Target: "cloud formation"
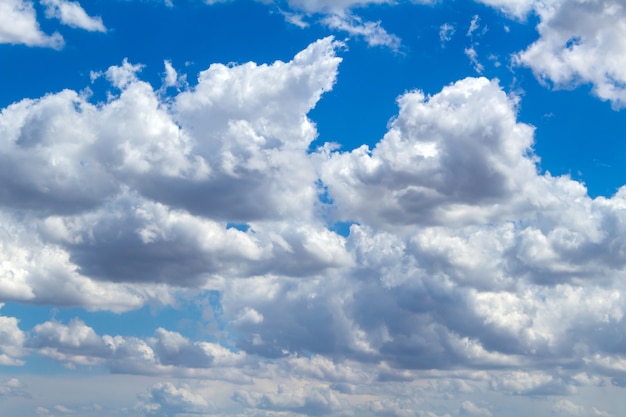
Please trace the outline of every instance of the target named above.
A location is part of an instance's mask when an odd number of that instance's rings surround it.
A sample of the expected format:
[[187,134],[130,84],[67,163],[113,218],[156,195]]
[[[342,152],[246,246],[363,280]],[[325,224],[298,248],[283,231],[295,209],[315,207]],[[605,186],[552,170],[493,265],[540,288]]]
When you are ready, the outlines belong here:
[[92,17],[88,15],[78,2],[63,0],[41,0],[42,5],[44,5],[46,9],[46,17],[59,19],[62,24],[75,28],[79,28],[89,31],[106,32],[106,29],[100,17]]
[[[345,150],[330,142],[313,149],[318,130],[308,114],[337,81],[343,44],[330,37],[314,42],[287,62],[212,65],[188,84],[168,60],[161,90],[141,79],[142,65],[127,61],[91,75],[104,78],[110,85],[106,101],[96,102],[86,93],[67,90],[9,104],[0,114],[0,301],[125,312],[148,305],[179,307],[181,302],[200,303],[214,315],[215,335],[190,334],[156,325],[151,337],[139,337],[103,332],[83,319],[45,321],[23,331],[16,317],[0,316],[0,364],[20,366],[35,354],[74,368],[102,368],[110,372],[151,377],[150,388],[133,410],[146,416],[219,414],[246,415],[480,416],[495,416],[494,405],[469,398],[469,393],[486,392],[509,396],[566,396],[605,385],[621,386],[626,381],[624,275],[626,268],[626,187],[610,197],[590,198],[584,185],[568,177],[539,172],[534,148],[534,128],[518,119],[519,97],[507,93],[497,80],[468,77],[445,86],[438,92],[406,91],[397,98],[398,109],[378,143]],[[328,25],[397,48],[396,40],[378,25],[355,18],[351,11],[372,2],[300,2],[288,3],[293,10],[322,15]],[[579,13],[581,5],[563,2],[539,12],[541,38],[517,58],[535,70],[547,38],[569,26],[557,25],[559,13]],[[544,77],[593,81],[598,95],[619,104],[620,84],[603,96],[600,78],[578,68],[579,59]],[[63,15],[62,6],[76,3],[46,2],[57,17],[67,24],[101,30],[87,14]],[[555,414],[606,416],[610,413],[562,399],[552,405]],[[538,5],[528,2],[493,2],[484,1],[520,18]],[[613,13],[620,19],[621,6],[588,1],[589,15]],[[67,414],[79,409],[70,403],[41,407],[40,415]],[[0,386],[0,397],[23,393],[21,383],[11,380]],[[222,392],[210,394],[210,379],[225,383]],[[441,42],[447,41],[451,26],[441,26]],[[587,42],[581,38],[566,45],[573,50]],[[446,408],[440,405],[453,394],[459,397]],[[591,36],[606,29],[589,23]],[[619,70],[604,72],[619,81]],[[350,232],[340,234],[338,225],[348,225]]]
[[504,0],[480,0],[481,2],[497,8],[518,18],[524,18],[532,11],[540,18],[537,27],[539,39],[517,54],[516,59],[519,64],[529,67],[538,79],[558,88],[573,88],[583,84],[591,84],[595,95],[604,100],[610,101],[614,107],[619,108],[626,106],[626,90],[624,86],[626,82],[626,63],[624,59],[626,48],[626,8],[622,2],[613,0],[594,0],[590,1],[560,0],[541,1],[527,0],[512,1]]
[[64,41],[62,37],[59,33],[48,35],[41,31],[37,19],[35,10],[32,3],[27,0],[4,0],[0,2],[0,43],[19,44],[24,44],[30,46],[50,47],[55,49],[59,49],[64,45]]

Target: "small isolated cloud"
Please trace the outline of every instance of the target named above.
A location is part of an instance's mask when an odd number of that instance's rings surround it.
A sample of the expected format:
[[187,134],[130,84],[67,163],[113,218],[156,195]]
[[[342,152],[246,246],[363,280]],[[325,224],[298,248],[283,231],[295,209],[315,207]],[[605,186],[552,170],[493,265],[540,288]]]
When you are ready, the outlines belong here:
[[490,417],[493,416],[492,412],[487,408],[477,406],[477,405],[470,401],[464,401],[461,406],[459,410],[459,415],[462,416]]
[[41,0],[41,4],[45,6],[46,10],[46,17],[59,19],[62,24],[75,28],[79,28],[89,31],[106,32],[106,29],[100,17],[92,17],[88,15],[78,2],[63,0]]
[[42,32],[37,21],[35,10],[32,3],[26,0],[2,0],[0,3],[0,43],[21,44],[32,46],[47,47],[55,49],[59,49],[63,47],[64,41],[61,35],[57,33],[49,35]]
[[517,19],[524,19],[534,6],[538,4],[537,0],[476,0],[479,2],[499,9],[508,15]]
[[465,54],[469,59],[475,71],[480,74],[484,71],[484,66],[479,62],[478,58],[478,54],[475,48],[473,47],[474,46],[463,49]]
[[167,382],[165,383],[157,383],[150,387],[149,394],[145,396],[140,403],[135,406],[136,410],[142,412],[145,417],[166,417],[182,415],[206,415],[215,413],[215,407],[200,394],[187,385],[176,386],[171,383]]
[[362,37],[371,46],[383,46],[388,47],[394,51],[398,51],[400,47],[401,41],[396,35],[390,34],[381,26],[381,22],[364,21],[358,16],[349,14],[345,15],[340,15],[335,14],[325,17],[321,22],[332,29],[348,32],[352,36]]
[[557,1],[541,2],[533,0],[480,0],[481,2],[501,10],[510,15],[520,19],[524,18],[530,11],[534,11],[539,17],[537,28],[540,37],[527,48],[515,55],[515,61],[519,64],[530,68],[538,79],[557,88],[571,88],[587,83],[593,86],[593,94],[600,98],[611,102],[616,109],[626,106],[626,4],[612,0],[572,1]]
[[444,46],[445,48],[445,44],[451,40],[455,32],[455,29],[453,25],[446,23],[444,23],[444,24],[440,26],[439,34],[440,42],[443,48]]

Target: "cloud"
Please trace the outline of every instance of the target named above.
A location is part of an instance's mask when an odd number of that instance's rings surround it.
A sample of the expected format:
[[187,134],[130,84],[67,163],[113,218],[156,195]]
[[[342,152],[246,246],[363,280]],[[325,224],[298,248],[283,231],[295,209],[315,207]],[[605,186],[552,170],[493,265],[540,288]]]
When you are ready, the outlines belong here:
[[445,47],[445,44],[451,40],[455,32],[455,30],[454,26],[448,23],[445,23],[440,26],[439,35],[440,40],[442,47]]
[[15,378],[10,378],[10,379],[0,382],[0,400],[10,397],[15,397],[30,398],[30,394],[25,390],[25,386],[19,379]]
[[[23,365],[24,361],[18,358],[24,355],[23,346],[26,336],[18,326],[18,320],[13,317],[0,316],[0,365],[9,366],[16,366]],[[16,388],[15,383],[7,385],[7,393],[11,392],[10,387]],[[0,386],[0,397],[2,394],[2,386]],[[12,381],[14,382],[18,380],[11,380]]]
[[184,414],[199,415],[214,414],[214,408],[207,400],[200,395],[196,393],[187,386],[183,385],[178,387],[169,382],[155,384],[149,389],[149,394],[145,400],[134,408],[144,412],[146,417],[166,417]]
[[390,34],[381,26],[380,22],[372,22],[368,21],[364,22],[358,16],[352,15],[338,15],[334,14],[326,17],[322,20],[322,23],[332,29],[344,31],[353,36],[363,37],[370,46],[383,46],[388,47],[395,51],[399,50],[401,41],[397,36]]
[[[311,45],[289,62],[259,65],[251,63],[233,67],[215,64],[201,74],[197,84],[165,102],[151,86],[137,78],[142,66],[126,61],[103,72],[115,88],[105,103],[91,103],[85,96],[70,90],[12,104],[0,113],[0,143],[2,215],[13,228],[0,228],[4,273],[13,275],[12,286],[3,287],[3,299],[26,302],[84,306],[90,309],[129,310],[150,302],[169,304],[173,297],[163,284],[178,286],[198,286],[212,275],[282,273],[306,275],[352,261],[343,248],[344,241],[315,220],[318,191],[314,168],[306,152],[316,136],[315,126],[305,115],[334,83],[340,58],[334,52],[341,44],[328,37]],[[260,221],[246,232],[228,227],[229,222],[242,223]],[[18,221],[12,210],[24,210],[30,221]],[[294,218],[294,223],[277,222],[284,217]]]
[[[138,338],[106,335],[101,336],[79,319],[73,319],[66,325],[52,320],[35,326],[26,344],[30,350],[62,362],[71,367],[80,366],[102,366],[115,373],[147,375],[165,375],[194,377],[216,377],[220,372],[212,372],[213,368],[224,368],[241,366],[247,364],[247,358],[244,352],[235,352],[218,344],[206,342],[193,342],[178,333],[159,328],[155,332],[155,336],[144,340]],[[222,373],[221,379],[228,378],[228,373]]]
[[80,5],[78,2],[63,0],[41,0],[42,5],[46,8],[45,12],[47,18],[55,18],[60,20],[62,24],[75,28],[79,28],[89,31],[106,32],[106,29],[100,17],[90,17]]
[[517,63],[529,67],[538,79],[557,88],[571,88],[590,83],[593,87],[593,93],[601,99],[610,101],[616,109],[626,106],[626,63],[624,59],[626,48],[626,9],[622,2],[611,0],[596,0],[581,2],[572,0],[539,2],[532,0],[509,1],[495,0],[480,0],[486,4],[498,8],[521,19],[532,10],[539,16],[538,27],[539,39],[515,56]]
[[55,49],[60,49],[64,45],[64,41],[61,35],[57,33],[50,35],[43,33],[40,29],[32,2],[25,0],[3,0],[0,4],[0,43],[19,44],[23,44],[31,46],[49,47]]

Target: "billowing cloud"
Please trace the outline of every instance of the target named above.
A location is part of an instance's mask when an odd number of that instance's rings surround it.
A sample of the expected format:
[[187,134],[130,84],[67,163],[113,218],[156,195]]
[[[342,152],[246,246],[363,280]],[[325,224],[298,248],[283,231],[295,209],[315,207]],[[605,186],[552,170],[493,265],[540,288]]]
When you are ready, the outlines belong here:
[[[152,385],[135,410],[149,416],[220,414],[221,406],[240,415],[331,415],[398,416],[495,415],[492,403],[463,397],[447,408],[436,406],[450,396],[487,392],[514,397],[570,395],[582,389],[626,381],[624,275],[626,271],[626,187],[610,197],[590,198],[582,183],[538,171],[533,127],[518,120],[518,97],[507,94],[496,80],[465,78],[430,96],[416,89],[398,96],[398,112],[377,144],[344,150],[331,143],[310,149],[318,130],[308,114],[337,80],[341,43],[328,37],[313,43],[289,61],[267,64],[213,65],[201,72],[195,84],[187,85],[169,60],[161,90],[140,79],[142,66],[129,61],[92,75],[105,77],[112,86],[105,102],[94,103],[84,94],[68,90],[14,103],[0,113],[0,300],[123,312],[149,304],[177,306],[183,293],[194,302],[218,294],[208,308],[219,314],[219,335],[205,338],[159,327],[148,337],[101,334],[85,320],[47,321],[21,331],[15,317],[0,317],[0,363],[22,365],[28,353],[57,360],[69,367],[99,367],[114,373],[198,381],[223,380],[227,386],[211,397],[209,389],[165,381]],[[322,14],[327,25],[397,48],[394,36],[351,15],[353,9],[375,2],[293,2],[288,5],[301,13]],[[565,400],[553,404],[556,414],[606,413]],[[41,415],[79,410],[73,405],[41,406]],[[542,38],[518,57],[529,66]],[[539,17],[546,28],[568,2]],[[531,6],[515,1],[507,11],[519,16]],[[350,224],[349,233],[335,233],[335,224]],[[590,9],[590,15],[612,9],[619,16],[621,7]],[[165,98],[167,87],[181,89]]]
[[[139,66],[125,61],[121,66],[109,68],[103,75],[119,90],[106,103],[90,104],[88,98],[70,90],[12,104],[0,113],[2,198],[4,225],[16,224],[2,229],[0,244],[4,245],[2,269],[13,277],[10,286],[3,286],[4,299],[10,300],[128,310],[151,300],[164,304],[172,301],[159,283],[181,286],[199,285],[210,276],[262,274],[270,272],[306,275],[351,262],[342,238],[325,229],[323,222],[315,220],[318,191],[313,163],[307,155],[308,146],[316,137],[315,125],[305,115],[334,83],[339,60],[334,51],[340,44],[328,38],[313,44],[290,61],[261,66],[251,63],[233,67],[215,64],[201,74],[197,85],[181,93],[168,105],[150,85],[138,79]],[[229,226],[229,222],[242,223],[260,221],[244,231]],[[16,221],[17,210],[24,210],[30,221]],[[276,220],[287,217],[295,221],[284,225]]]

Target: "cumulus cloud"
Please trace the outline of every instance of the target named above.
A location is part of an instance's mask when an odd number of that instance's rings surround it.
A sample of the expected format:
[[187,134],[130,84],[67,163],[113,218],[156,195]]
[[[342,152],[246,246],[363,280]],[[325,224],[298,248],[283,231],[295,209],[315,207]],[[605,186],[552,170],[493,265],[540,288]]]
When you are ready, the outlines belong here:
[[80,28],[89,31],[106,32],[106,29],[100,17],[92,17],[88,15],[78,2],[63,0],[41,0],[41,3],[46,7],[46,17],[59,19],[62,24],[75,28]]
[[559,0],[542,1],[528,0],[511,1],[495,0],[480,0],[481,2],[497,8],[517,18],[522,18],[532,11],[539,17],[538,30],[540,38],[515,56],[517,63],[529,67],[538,79],[557,88],[571,88],[584,84],[591,84],[595,95],[604,100],[608,100],[617,108],[625,107],[626,99],[626,63],[624,59],[626,48],[626,9],[622,2],[613,0],[595,0],[591,1]]
[[[2,213],[6,220],[0,234],[0,244],[4,246],[2,269],[13,277],[10,286],[3,286],[3,299],[112,309],[118,311],[139,307],[146,302],[169,303],[173,299],[160,283],[178,286],[198,286],[210,275],[282,273],[306,275],[351,262],[342,238],[327,230],[322,221],[315,221],[318,190],[314,168],[306,152],[316,136],[315,125],[305,116],[325,92],[332,87],[340,60],[334,51],[341,44],[328,37],[311,45],[291,61],[262,65],[251,63],[233,67],[216,64],[200,74],[197,85],[178,94],[171,103],[166,103],[152,87],[138,78],[141,65],[124,62],[101,73],[116,87],[106,103],[90,103],[86,97],[70,90],[12,104],[0,112],[0,142]],[[241,223],[259,221],[245,232],[228,226],[229,222]],[[17,221],[15,210],[23,210],[29,221]],[[286,216],[295,220],[287,224],[276,221]]]
[[533,159],[527,156],[533,141],[532,127],[515,122],[514,102],[504,94],[496,83],[483,78],[468,78],[445,88],[441,93],[428,98],[418,91],[407,93],[398,99],[400,110],[389,131],[373,150],[363,146],[350,152],[331,152],[323,163],[321,177],[333,199],[337,212],[338,220],[363,222],[367,224],[394,223],[449,223],[484,221],[497,213],[501,216],[504,201],[509,208],[512,201],[526,198],[521,191],[537,175]]
[[61,35],[57,33],[49,35],[42,32],[37,21],[36,13],[32,3],[27,0],[3,0],[0,4],[0,43],[19,44],[24,44],[30,46],[51,47],[49,48],[59,49],[64,45],[64,41]]
[[216,343],[204,342],[193,342],[178,333],[159,328],[155,332],[155,336],[144,340],[140,338],[104,335],[101,336],[79,319],[73,319],[67,325],[54,321],[46,322],[35,326],[26,344],[30,350],[62,362],[71,367],[96,365],[103,366],[113,372],[146,375],[165,375],[199,377],[214,376],[220,374],[211,372],[213,368],[235,367],[247,363],[246,353],[233,351]]
[[[336,81],[341,44],[328,37],[312,44],[289,61],[269,64],[213,65],[200,73],[197,83],[166,99],[140,77],[141,65],[126,61],[101,73],[113,85],[106,102],[96,103],[71,90],[12,104],[0,113],[0,271],[10,285],[0,287],[2,300],[124,311],[149,303],[174,304],[178,291],[219,291],[219,310],[228,344],[196,339],[159,327],[150,338],[100,334],[82,320],[41,322],[26,337],[12,317],[0,319],[0,359],[18,364],[24,349],[71,366],[101,366],[113,372],[165,377],[216,378],[247,384],[262,378],[265,383],[234,391],[228,399],[251,414],[298,413],[341,415],[353,403],[367,415],[434,416],[427,407],[416,409],[417,380],[427,380],[429,388],[465,393],[487,389],[509,395],[566,395],[610,377],[618,384],[626,375],[624,277],[626,269],[626,187],[611,197],[589,198],[584,185],[569,178],[538,173],[533,147],[534,128],[517,120],[517,98],[506,94],[496,80],[465,78],[432,95],[412,90],[398,97],[398,113],[376,146],[342,150],[331,144],[309,149],[318,132],[307,114]],[[155,385],[138,409],[148,415],[213,413],[212,403],[189,388],[165,383]],[[453,406],[461,414],[490,416],[490,406],[469,400]],[[275,389],[268,381],[277,376],[286,381],[293,374],[299,384]],[[338,221],[351,224],[347,237],[328,228]],[[389,390],[404,384],[415,390],[389,399]],[[165,86],[177,82],[176,70],[166,65]]]
[[[0,365],[9,366],[23,365],[24,361],[19,359],[23,354],[23,346],[26,336],[22,330],[18,326],[18,320],[13,317],[0,316]],[[9,384],[6,389],[10,392],[9,388],[14,387],[15,383],[13,385]],[[2,395],[2,390],[0,385],[0,395]],[[11,380],[11,381],[15,382],[16,380]],[[0,309],[2,306],[0,303]]]
[[353,36],[363,37],[370,46],[384,46],[396,51],[400,48],[401,41],[397,36],[390,34],[382,27],[380,22],[373,22],[367,21],[363,22],[362,19],[354,15],[334,15],[326,16],[322,21],[325,25],[332,29],[344,31]]

